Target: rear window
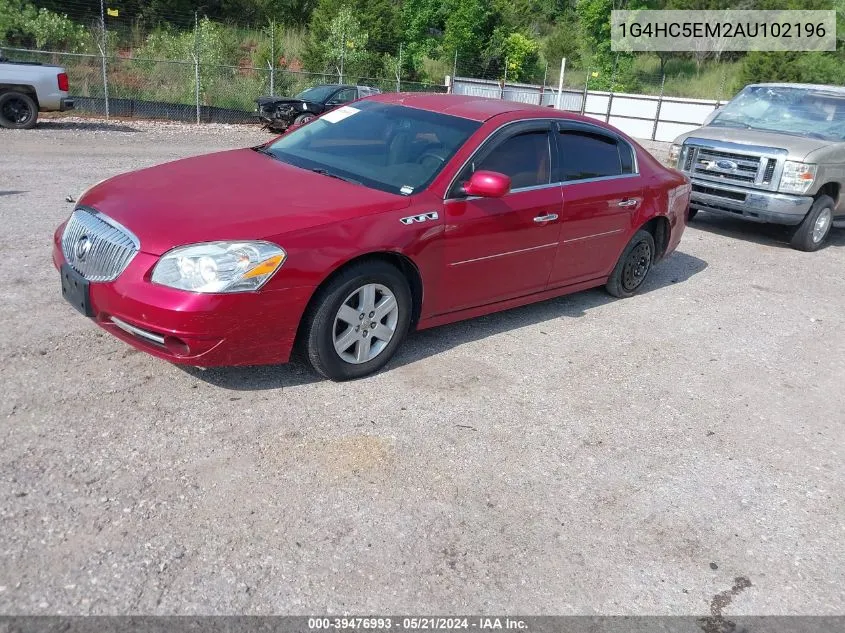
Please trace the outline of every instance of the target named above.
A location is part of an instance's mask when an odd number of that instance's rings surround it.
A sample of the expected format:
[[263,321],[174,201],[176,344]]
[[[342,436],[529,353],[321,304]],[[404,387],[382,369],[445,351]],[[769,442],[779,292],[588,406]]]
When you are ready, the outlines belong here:
[[602,134],[579,130],[563,130],[560,135],[560,157],[561,181],[572,181],[621,175],[623,171],[623,162],[615,139]]

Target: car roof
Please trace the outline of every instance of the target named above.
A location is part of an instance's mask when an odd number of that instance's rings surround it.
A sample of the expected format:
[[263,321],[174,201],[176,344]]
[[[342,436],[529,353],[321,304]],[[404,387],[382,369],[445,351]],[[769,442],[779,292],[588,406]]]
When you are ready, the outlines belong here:
[[582,120],[581,116],[547,107],[510,101],[476,96],[435,93],[384,93],[367,98],[369,100],[406,106],[460,117],[482,122],[499,115],[517,112],[543,117],[569,118]]

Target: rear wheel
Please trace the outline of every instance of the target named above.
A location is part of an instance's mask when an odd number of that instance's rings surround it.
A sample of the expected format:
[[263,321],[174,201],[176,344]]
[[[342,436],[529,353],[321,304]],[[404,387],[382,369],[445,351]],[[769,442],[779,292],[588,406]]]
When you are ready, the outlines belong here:
[[37,121],[38,109],[34,100],[29,95],[19,92],[11,91],[0,94],[0,126],[11,129],[30,129],[34,127]]
[[304,354],[315,371],[325,377],[338,381],[358,378],[374,373],[386,365],[404,338],[409,328],[412,302],[408,282],[400,271],[386,262],[372,261],[354,265],[345,270],[318,292],[306,317],[303,329]]
[[790,242],[792,247],[798,250],[810,252],[818,250],[824,243],[829,235],[833,224],[833,209],[835,204],[832,198],[826,195],[821,195],[816,199],[803,221],[794,231]]
[[609,278],[605,289],[615,297],[626,298],[635,294],[641,287],[651,269],[654,262],[656,252],[654,238],[648,231],[639,230],[626,247]]

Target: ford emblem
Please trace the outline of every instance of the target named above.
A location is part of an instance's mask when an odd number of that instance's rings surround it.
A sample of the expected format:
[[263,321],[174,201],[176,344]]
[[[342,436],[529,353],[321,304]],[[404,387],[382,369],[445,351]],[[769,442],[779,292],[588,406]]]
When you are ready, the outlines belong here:
[[718,160],[715,164],[719,169],[731,171],[736,171],[738,164],[730,160]]

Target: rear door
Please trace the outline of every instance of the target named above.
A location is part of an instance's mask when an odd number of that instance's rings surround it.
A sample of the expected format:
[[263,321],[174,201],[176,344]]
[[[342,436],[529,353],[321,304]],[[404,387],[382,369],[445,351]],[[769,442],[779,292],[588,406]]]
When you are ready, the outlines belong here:
[[549,281],[550,287],[567,285],[600,277],[610,273],[630,236],[634,217],[643,201],[642,180],[637,172],[636,155],[629,143],[611,131],[601,127],[582,122],[560,122],[557,127],[556,137],[559,160],[558,180],[562,182],[562,203],[560,244]]
[[[557,250],[561,199],[560,186],[552,181],[551,175],[555,167],[556,156],[552,149],[552,121],[536,120],[506,125],[491,136],[462,170],[448,195],[444,206],[446,231],[445,236],[446,268],[442,311],[447,312],[491,303],[540,291],[545,288]],[[460,186],[475,170],[487,170],[507,174],[511,179],[511,192],[502,198],[467,197],[460,193]]]

